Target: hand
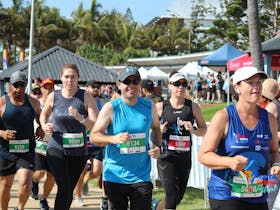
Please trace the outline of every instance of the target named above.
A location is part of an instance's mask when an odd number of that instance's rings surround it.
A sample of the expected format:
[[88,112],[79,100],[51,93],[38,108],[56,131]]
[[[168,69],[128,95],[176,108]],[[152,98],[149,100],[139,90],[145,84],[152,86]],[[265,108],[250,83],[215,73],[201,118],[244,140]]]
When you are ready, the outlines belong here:
[[167,121],[162,124],[160,126],[161,133],[165,133],[167,129],[168,122]]
[[156,159],[160,157],[160,148],[158,146],[154,145],[152,145],[149,151],[148,150],[148,154],[153,158]]
[[184,126],[185,130],[190,131],[190,132],[194,130],[194,128],[191,122],[192,121],[182,121],[181,126]]
[[17,130],[3,130],[1,134],[2,138],[6,140],[14,140],[15,139],[16,131]]
[[115,144],[122,144],[130,140],[131,138],[129,134],[127,133],[129,132],[123,132],[125,133],[120,133],[114,136],[113,141],[112,143]]
[[271,175],[275,175],[279,180],[280,178],[280,166],[272,166],[270,171]]
[[45,134],[51,135],[53,132],[54,128],[54,124],[52,123],[47,123],[41,128],[44,130]]
[[69,115],[74,117],[75,119],[75,120],[79,121],[79,122],[83,120],[83,116],[81,115],[77,109],[71,106],[69,106],[68,111]]
[[237,156],[231,157],[230,168],[235,171],[240,171],[245,168],[248,162],[248,158],[245,157],[240,155],[235,155]]
[[43,139],[45,134],[41,126],[40,126],[38,127],[37,128],[35,134],[36,139]]

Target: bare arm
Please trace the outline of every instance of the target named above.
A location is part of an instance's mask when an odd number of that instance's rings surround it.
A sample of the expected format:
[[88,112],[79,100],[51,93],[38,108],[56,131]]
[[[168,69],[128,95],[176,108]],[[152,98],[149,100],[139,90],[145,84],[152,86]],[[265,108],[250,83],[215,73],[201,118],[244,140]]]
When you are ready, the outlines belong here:
[[97,106],[96,101],[88,92],[85,92],[85,104],[87,109],[88,115],[88,117],[83,124],[84,124],[87,129],[92,129],[93,126],[97,119],[98,114],[98,110]]
[[242,169],[246,166],[247,162],[247,158],[238,155],[233,157],[221,156],[215,153],[215,149],[216,150],[220,142],[224,137],[227,131],[228,123],[228,116],[225,108],[216,113],[212,119],[209,127],[208,128],[200,147],[198,158],[201,163],[212,169],[223,169],[230,168],[233,170],[238,171]]
[[53,127],[54,127],[53,123],[48,122],[49,120],[49,118],[52,112],[54,99],[54,92],[53,92],[49,94],[47,98],[40,116],[40,121],[42,128],[46,134],[51,134],[53,131]]
[[206,132],[207,128],[207,126],[204,118],[202,114],[202,112],[200,108],[197,103],[192,102],[192,107],[193,113],[197,126],[197,132],[196,130],[195,135],[200,136],[204,136]]
[[120,133],[116,135],[106,135],[105,132],[108,127],[112,121],[113,108],[111,103],[106,103],[99,113],[97,120],[90,134],[90,139],[91,143],[93,143],[99,146],[105,146],[108,144],[121,144],[126,142],[130,140],[130,136],[129,136],[128,132]]
[[[278,112],[277,105],[274,103],[270,103],[264,108],[269,112],[277,119],[278,119]],[[280,141],[280,131],[277,132],[278,141]]]
[[151,134],[151,138],[153,145],[159,146],[161,145],[162,137],[161,131],[160,128],[160,124],[157,111],[155,105],[156,104],[153,104],[152,109],[152,117]]
[[276,175],[280,175],[280,166],[273,166],[273,163],[279,163],[280,159],[279,152],[278,140],[277,133],[278,128],[277,127],[277,122],[274,116],[270,113],[269,114],[269,119],[270,127],[272,134],[272,138],[270,141],[270,162],[272,166],[271,169],[271,174]]

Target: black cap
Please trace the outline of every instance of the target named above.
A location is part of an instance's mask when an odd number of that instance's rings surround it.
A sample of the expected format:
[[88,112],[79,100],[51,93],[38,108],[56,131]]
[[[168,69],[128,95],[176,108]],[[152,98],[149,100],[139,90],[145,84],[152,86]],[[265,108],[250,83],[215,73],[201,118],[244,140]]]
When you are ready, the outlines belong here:
[[141,77],[137,69],[138,68],[132,67],[127,67],[123,69],[119,72],[118,77],[118,81],[124,81],[127,77],[132,76],[136,76],[137,78],[137,79],[141,80]]
[[149,80],[143,80],[142,83],[142,88],[152,89],[151,88],[153,89],[154,88],[154,84],[153,81]]

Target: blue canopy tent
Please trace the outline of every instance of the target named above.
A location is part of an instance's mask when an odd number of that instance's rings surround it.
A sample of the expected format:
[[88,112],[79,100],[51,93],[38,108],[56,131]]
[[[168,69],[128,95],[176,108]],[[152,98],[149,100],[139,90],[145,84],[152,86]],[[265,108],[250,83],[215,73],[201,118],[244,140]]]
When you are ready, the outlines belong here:
[[[216,50],[211,54],[197,61],[200,66],[215,66],[222,67],[222,66],[227,70],[227,61],[231,60],[244,54],[244,53],[239,50],[228,43],[226,43],[221,47]],[[229,86],[228,84],[227,99],[227,103],[229,103]],[[229,72],[227,71],[227,78],[229,78]]]
[[244,53],[239,50],[228,43],[226,43],[221,47],[216,50],[211,54],[197,61],[200,66],[225,66],[226,69],[227,61],[228,61],[240,56],[244,54]]

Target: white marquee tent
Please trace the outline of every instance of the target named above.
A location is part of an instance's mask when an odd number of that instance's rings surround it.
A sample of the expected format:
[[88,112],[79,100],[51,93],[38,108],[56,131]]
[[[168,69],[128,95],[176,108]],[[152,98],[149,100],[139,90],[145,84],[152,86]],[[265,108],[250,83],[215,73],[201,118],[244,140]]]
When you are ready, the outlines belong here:
[[189,62],[182,68],[178,71],[184,74],[188,80],[195,80],[197,76],[197,73],[200,73],[200,75],[203,79],[207,79],[208,72],[214,73],[215,77],[217,74],[218,73],[209,68],[205,66],[201,67],[203,66],[198,65],[198,62]]
[[168,78],[168,74],[159,69],[159,68],[155,66],[153,67],[149,70],[148,69],[147,75],[148,79],[153,80],[167,80]]
[[149,78],[147,76],[148,70],[143,67],[140,67],[138,70],[138,71],[140,75],[142,80],[146,80]]

